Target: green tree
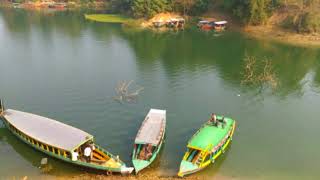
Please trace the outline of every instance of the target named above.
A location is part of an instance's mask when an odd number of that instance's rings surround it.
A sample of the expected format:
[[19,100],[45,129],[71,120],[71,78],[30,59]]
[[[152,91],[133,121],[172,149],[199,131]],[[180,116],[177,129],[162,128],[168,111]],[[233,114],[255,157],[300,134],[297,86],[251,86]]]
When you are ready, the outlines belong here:
[[132,12],[135,17],[143,17],[148,18],[153,16],[157,14],[158,13],[169,11],[171,10],[171,3],[167,0],[132,0],[132,4],[131,8]]
[[198,15],[206,11],[207,11],[207,10],[209,6],[210,1],[208,0],[193,0],[195,1],[193,6],[191,10],[191,15]]
[[264,24],[267,20],[270,14],[271,6],[271,0],[250,0],[249,8],[250,10],[249,24],[250,23],[255,25]]
[[225,7],[233,12],[235,16],[239,17],[243,22],[248,23],[255,25],[257,25],[265,23],[270,15],[273,9],[273,8],[277,3],[273,0],[224,0],[224,5]]

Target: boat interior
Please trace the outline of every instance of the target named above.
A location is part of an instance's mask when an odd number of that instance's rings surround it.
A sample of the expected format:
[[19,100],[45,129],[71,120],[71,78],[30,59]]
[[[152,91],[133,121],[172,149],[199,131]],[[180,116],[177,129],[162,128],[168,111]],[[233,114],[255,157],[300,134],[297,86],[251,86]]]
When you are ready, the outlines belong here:
[[200,157],[201,153],[202,152],[196,149],[188,148],[187,155],[185,158],[185,160],[193,163],[197,163],[196,162]]
[[[111,158],[108,154],[104,153],[99,147],[95,145],[95,147],[93,151],[92,152],[92,157],[90,161],[91,164],[101,165],[103,166],[116,168],[120,166],[121,166],[118,160],[118,159]],[[77,151],[79,155],[79,160],[83,162],[87,162],[85,158],[84,157],[83,153],[86,146],[81,146]]]
[[135,149],[134,153],[135,152],[134,156],[135,156],[134,158],[136,159],[149,161],[153,155],[157,147],[150,144],[135,144],[134,151]]

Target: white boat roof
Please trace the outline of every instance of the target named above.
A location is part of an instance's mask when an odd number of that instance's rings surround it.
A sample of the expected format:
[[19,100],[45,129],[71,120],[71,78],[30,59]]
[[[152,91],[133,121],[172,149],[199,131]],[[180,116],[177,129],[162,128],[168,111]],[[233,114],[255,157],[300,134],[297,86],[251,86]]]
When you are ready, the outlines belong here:
[[80,146],[86,142],[93,139],[93,136],[79,129],[48,118],[33,114],[19,111],[10,109],[4,111],[4,118],[12,125],[20,131],[24,133],[28,136],[42,143],[58,148],[68,151],[72,151]]
[[147,115],[140,128],[137,134],[135,141],[136,144],[151,144],[155,146],[157,146],[159,143],[165,131],[166,121],[166,112],[165,110],[151,109]]
[[219,25],[226,24],[227,24],[227,21],[216,21],[215,24]]

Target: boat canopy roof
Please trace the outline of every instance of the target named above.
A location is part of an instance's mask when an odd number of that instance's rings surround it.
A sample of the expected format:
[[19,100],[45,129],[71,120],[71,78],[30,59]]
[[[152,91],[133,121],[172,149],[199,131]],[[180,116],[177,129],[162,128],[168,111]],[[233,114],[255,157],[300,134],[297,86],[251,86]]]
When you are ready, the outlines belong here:
[[210,23],[210,22],[206,20],[202,20],[197,23],[202,24]]
[[218,25],[222,25],[227,24],[227,21],[216,21],[215,24]]
[[12,125],[20,131],[32,138],[45,144],[61,149],[68,151],[72,151],[88,141],[93,140],[93,136],[79,129],[48,118],[33,114],[9,109],[4,111],[4,118]]
[[[225,119],[227,123],[225,127],[226,128],[217,127],[212,125],[206,124],[198,130],[188,143],[188,148],[191,148],[204,151],[205,150],[211,150],[206,148],[209,148],[209,146],[212,148],[220,143],[220,142],[227,134],[232,127],[233,121],[233,120],[229,118],[225,118]],[[222,117],[217,117],[220,118]]]
[[151,109],[147,115],[140,128],[138,132],[135,140],[135,144],[153,144],[151,145],[157,146],[159,143],[165,131],[166,119],[166,112],[165,110]]

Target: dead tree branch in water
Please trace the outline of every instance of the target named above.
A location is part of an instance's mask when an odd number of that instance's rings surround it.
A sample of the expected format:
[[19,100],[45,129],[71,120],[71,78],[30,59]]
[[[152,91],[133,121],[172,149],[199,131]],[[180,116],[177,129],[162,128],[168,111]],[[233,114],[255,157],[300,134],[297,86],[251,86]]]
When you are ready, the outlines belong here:
[[272,67],[271,61],[266,59],[262,61],[262,66],[261,64],[262,69],[257,65],[257,61],[255,57],[251,56],[246,56],[245,59],[243,79],[241,82],[242,85],[253,85],[260,86],[263,90],[263,87],[268,86],[269,86],[274,90],[276,89],[278,85],[278,81],[275,73]]
[[117,96],[116,95],[113,99],[118,101],[121,102],[134,102],[138,97],[139,93],[145,88],[141,87],[134,91],[130,92],[128,90],[130,86],[133,82],[133,80],[132,80],[128,82],[126,81],[120,81],[115,89]]

